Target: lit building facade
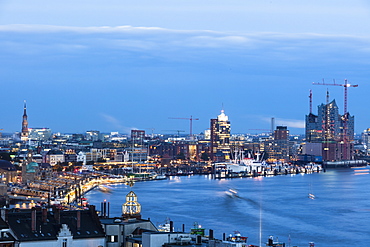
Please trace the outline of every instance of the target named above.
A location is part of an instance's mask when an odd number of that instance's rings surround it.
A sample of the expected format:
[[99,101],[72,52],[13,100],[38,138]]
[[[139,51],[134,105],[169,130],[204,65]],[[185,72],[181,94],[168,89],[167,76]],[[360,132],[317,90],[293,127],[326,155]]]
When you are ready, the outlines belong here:
[[322,143],[322,155],[324,161],[336,161],[352,159],[353,153],[354,127],[354,116],[351,116],[348,112],[344,115],[340,115],[338,107],[334,100],[327,104],[322,104],[318,106],[318,114],[316,115],[312,114],[306,115],[306,141],[309,143]]
[[216,119],[211,119],[210,123],[211,137],[211,159],[214,161],[222,161],[229,160],[230,158],[230,122],[228,118],[225,114],[223,109]]
[[51,129],[47,128],[29,128],[29,139],[34,140],[40,140],[45,141],[50,139],[52,134],[51,131]]
[[263,145],[263,150],[267,153],[268,157],[271,161],[282,161],[286,162],[290,160],[292,145],[289,140],[289,131],[286,126],[277,126],[275,131],[274,132],[274,138],[265,140],[262,145]]
[[94,130],[90,130],[92,131],[86,131],[86,139],[92,141],[100,141],[102,139],[101,136],[100,131]]
[[369,155],[370,153],[370,128],[369,128],[365,130],[364,130],[361,137],[362,141],[362,143],[365,147],[366,151],[366,155]]

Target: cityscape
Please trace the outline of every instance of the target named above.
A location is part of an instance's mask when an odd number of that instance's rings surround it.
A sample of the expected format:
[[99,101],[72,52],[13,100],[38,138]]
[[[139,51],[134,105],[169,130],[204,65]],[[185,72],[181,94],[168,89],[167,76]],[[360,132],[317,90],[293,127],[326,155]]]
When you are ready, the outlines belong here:
[[[118,227],[139,227],[143,223],[148,231],[154,231],[158,237],[158,229],[149,220],[142,220],[140,215],[141,207],[134,192],[130,191],[126,198],[121,218],[109,218],[109,202],[102,202],[101,210],[96,212],[94,205],[90,205],[84,196],[91,190],[98,190],[104,193],[111,193],[111,184],[126,184],[132,186],[139,181],[163,180],[178,176],[210,175],[215,179],[250,178],[305,173],[324,172],[328,169],[359,167],[367,167],[370,130],[365,130],[359,138],[354,135],[354,117],[348,113],[341,115],[335,100],[328,100],[318,106],[318,113],[314,114],[311,106],[306,118],[306,135],[290,135],[287,126],[275,126],[274,118],[271,118],[271,130],[259,130],[262,134],[231,134],[232,124],[224,109],[214,118],[210,119],[210,126],[201,134],[192,134],[192,124],[198,118],[178,118],[190,122],[190,133],[185,135],[183,130],[172,130],[170,134],[157,134],[153,131],[148,133],[144,130],[132,129],[130,135],[121,134],[117,132],[106,134],[97,130],[70,134],[54,133],[48,128],[33,128],[29,126],[26,101],[24,105],[20,131],[12,134],[2,134],[0,141],[1,149],[0,169],[2,182],[2,205],[12,211],[4,213],[10,217],[31,218],[31,233],[23,233],[24,239],[8,234],[4,241],[9,242],[8,246],[13,246],[18,241],[27,241],[41,222],[46,222],[53,214],[66,219],[54,218],[50,221],[62,226],[61,232],[52,237],[59,239],[61,234],[66,231],[67,236],[73,236],[82,229],[81,216],[95,220],[96,230],[86,230],[96,232],[97,245],[109,246],[113,243],[127,245],[131,240],[120,235],[110,235],[117,231],[107,226],[112,224]],[[210,246],[222,244],[243,245],[247,244],[247,238],[238,235],[214,242],[213,231],[206,235],[203,229],[191,229],[190,235],[183,236],[185,229],[181,233],[175,232],[172,244],[191,244],[192,240],[200,244],[205,243]],[[144,246],[153,244],[156,240],[138,233],[143,238],[139,243]],[[72,229],[68,221],[71,214],[77,214],[76,229]],[[240,198],[237,190],[230,188],[225,195],[234,198]],[[266,246],[282,246],[286,244],[270,238]],[[4,218],[13,232],[17,234],[12,225],[12,220]],[[163,234],[160,241],[162,246],[167,240],[167,234]],[[173,232],[173,226],[168,225],[165,232]],[[308,198],[315,200],[315,194],[310,192]],[[136,233],[125,230],[130,236]],[[127,221],[127,226],[120,224]],[[24,216],[18,216],[21,211]],[[46,210],[53,207],[53,211]]]
[[262,247],[317,247],[368,246],[370,242],[370,179],[370,116],[367,112],[369,103],[370,4],[361,0],[311,1],[305,2],[289,0],[246,1],[198,0],[75,1],[14,0],[0,2],[0,68],[1,88],[0,153],[0,247],[33,247],[37,245],[48,247]]

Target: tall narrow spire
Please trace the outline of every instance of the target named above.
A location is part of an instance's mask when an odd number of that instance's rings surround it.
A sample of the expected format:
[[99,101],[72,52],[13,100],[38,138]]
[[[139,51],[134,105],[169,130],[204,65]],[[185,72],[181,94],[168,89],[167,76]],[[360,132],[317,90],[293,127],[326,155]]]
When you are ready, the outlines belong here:
[[26,108],[26,101],[24,101],[24,110],[22,123],[21,140],[23,141],[27,141],[28,139],[29,132],[28,129],[28,122]]

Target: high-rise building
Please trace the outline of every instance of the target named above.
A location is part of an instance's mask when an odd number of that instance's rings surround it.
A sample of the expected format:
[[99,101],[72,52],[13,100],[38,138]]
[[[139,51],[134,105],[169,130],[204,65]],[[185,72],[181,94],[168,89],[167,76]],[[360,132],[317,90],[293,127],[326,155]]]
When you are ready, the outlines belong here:
[[28,139],[29,134],[28,125],[28,119],[26,109],[26,101],[24,101],[24,112],[22,122],[21,139],[23,141],[27,141]]
[[211,159],[214,161],[220,161],[229,160],[230,158],[230,122],[228,118],[225,114],[223,109],[216,119],[211,119],[210,123],[211,137]]
[[274,140],[288,140],[289,138],[289,131],[286,126],[277,126],[275,131],[274,132]]
[[143,146],[145,137],[145,131],[143,130],[131,130],[131,141],[133,142],[134,146]]
[[266,152],[268,156],[269,159],[273,161],[283,161],[285,162],[290,160],[291,151],[292,145],[289,141],[289,131],[286,126],[277,126],[275,131],[274,129],[274,135],[273,139],[268,139],[266,140],[262,143],[264,152]]
[[145,131],[143,130],[131,130],[131,147],[127,148],[130,154],[130,156],[129,156],[132,161],[137,161],[141,162],[142,161],[146,161],[147,159],[148,150],[147,149],[144,142],[145,138]]
[[334,100],[329,103],[319,105],[317,115],[312,114],[306,115],[306,141],[310,143],[322,143],[323,152],[322,153],[324,161],[335,161],[352,159],[353,146],[352,142],[354,139],[354,116],[351,116],[348,112],[344,115],[340,115],[336,102]]
[[366,155],[369,155],[370,153],[370,128],[369,128],[365,130],[364,130],[361,136],[362,142],[362,143],[365,147],[366,151]]

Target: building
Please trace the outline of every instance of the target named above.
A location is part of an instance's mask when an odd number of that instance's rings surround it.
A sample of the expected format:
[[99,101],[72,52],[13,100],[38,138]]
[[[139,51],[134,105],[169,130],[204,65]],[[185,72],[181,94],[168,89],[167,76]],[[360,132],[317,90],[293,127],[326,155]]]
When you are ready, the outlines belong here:
[[100,220],[106,234],[107,243],[107,247],[136,247],[142,246],[142,233],[148,231],[153,232],[157,232],[157,229],[150,220],[146,220],[141,218],[141,207],[138,202],[136,194],[131,190],[126,196],[126,202],[122,206],[122,215],[119,217],[109,218],[109,203],[105,202],[101,203],[101,216]]
[[27,141],[28,139],[29,134],[28,125],[28,118],[26,110],[26,102],[24,102],[24,110],[22,122],[21,136],[21,140],[23,141]]
[[365,130],[364,130],[361,135],[361,139],[362,143],[364,146],[366,151],[365,151],[367,156],[368,155],[370,154],[370,128],[369,128]]
[[353,155],[354,126],[354,116],[351,116],[348,112],[343,115],[340,115],[336,102],[334,100],[326,104],[322,104],[318,106],[318,114],[316,115],[312,113],[306,115],[306,141],[309,143],[322,143],[322,153],[324,161],[335,161],[348,160],[352,159]]
[[281,161],[286,162],[290,160],[291,150],[292,145],[289,140],[289,131],[286,126],[277,126],[275,132],[274,130],[274,134],[273,139],[266,139],[263,143],[263,150],[267,153],[268,157],[271,161]]
[[223,109],[216,119],[211,119],[210,123],[211,137],[211,152],[210,156],[213,161],[222,161],[229,160],[230,158],[230,122],[228,118],[225,114]]
[[29,128],[29,139],[36,141],[46,141],[50,139],[52,135],[51,130],[50,128]]
[[138,146],[142,146],[144,143],[145,135],[145,131],[143,130],[131,130],[131,140],[133,144],[135,147]]
[[1,183],[5,184],[10,183],[16,183],[17,181],[17,174],[15,166],[10,162],[5,160],[0,160],[0,173]]
[[12,209],[14,210],[2,209],[1,220],[0,225],[5,224],[9,226],[7,233],[14,239],[14,246],[21,247],[32,247],[36,246],[41,247],[91,247],[89,246],[103,247],[106,243],[105,234],[94,206],[90,206],[88,210],[71,210],[65,211],[54,207],[52,211],[44,208],[26,210]]
[[102,140],[101,136],[100,131],[94,130],[90,130],[92,131],[86,131],[86,140],[95,141],[100,141]]
[[44,159],[43,163],[48,163],[52,166],[56,165],[56,164],[65,162],[65,157],[62,151],[57,149],[51,149],[53,150],[49,150],[44,157]]

